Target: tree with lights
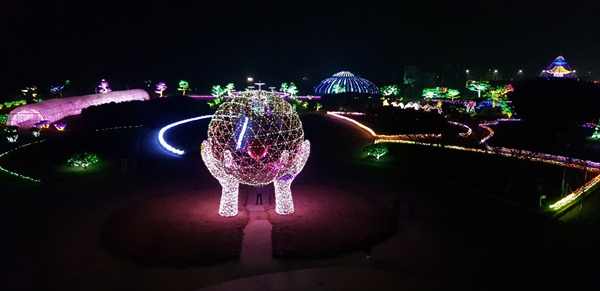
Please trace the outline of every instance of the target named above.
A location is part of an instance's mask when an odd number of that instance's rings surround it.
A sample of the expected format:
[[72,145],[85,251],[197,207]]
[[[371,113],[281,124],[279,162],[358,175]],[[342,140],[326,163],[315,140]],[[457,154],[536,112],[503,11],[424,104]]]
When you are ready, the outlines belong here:
[[110,87],[109,89],[109,83],[103,79],[98,86],[99,90],[98,92],[104,94],[112,91]]
[[461,92],[455,89],[448,89],[446,95],[447,97],[448,95],[451,99],[451,101],[454,101],[454,99],[459,97],[460,93]]
[[212,88],[211,95],[219,99],[223,98],[224,94],[227,92],[226,88],[223,88],[219,85],[214,85]]
[[89,152],[86,152],[82,153],[78,153],[73,155],[68,159],[67,164],[67,165],[77,167],[83,167],[85,170],[90,165],[94,164],[99,163],[99,159],[97,155],[95,153]]
[[285,94],[286,94],[289,87],[288,83],[285,82],[281,84],[280,91],[284,93]]
[[388,150],[386,146],[379,144],[374,144],[367,146],[364,150],[365,154],[367,154],[367,156],[373,156],[377,158],[375,159],[379,159],[382,156],[387,154],[388,152]]
[[512,110],[508,104],[508,93],[514,91],[514,90],[511,84],[507,84],[509,85],[495,86],[490,88],[488,92],[483,96],[492,101],[492,108],[497,106],[501,107],[502,113],[508,116],[508,118],[511,118],[513,114]]
[[228,83],[225,87],[226,93],[227,91],[227,96],[231,97],[234,91],[235,91],[235,87],[234,83]]
[[597,125],[596,125],[594,133],[587,139],[595,141],[600,141],[600,118]]
[[164,97],[163,92],[168,88],[166,84],[163,82],[159,82],[161,83],[156,84],[156,90],[154,92],[159,94],[159,98],[160,98]]
[[386,85],[388,86],[384,86],[381,88],[381,92],[384,97],[396,96],[398,95],[400,90],[397,85]]
[[438,97],[440,95],[440,91],[436,88],[424,88],[422,92],[422,97],[423,95],[424,99],[430,99]]
[[478,98],[480,98],[481,97],[481,93],[486,91],[489,89],[490,85],[486,83],[476,82],[474,82],[469,84],[468,89],[472,91],[476,91],[478,94]]
[[286,93],[287,93],[293,98],[295,98],[299,92],[297,86],[292,82],[291,82],[288,87]]
[[183,80],[180,80],[179,85],[178,91],[182,91],[182,95],[185,96],[187,90],[188,92],[189,88],[189,83]]
[[332,88],[332,91],[336,94],[343,93],[347,92],[346,91],[345,87],[340,86],[339,84],[335,84]]

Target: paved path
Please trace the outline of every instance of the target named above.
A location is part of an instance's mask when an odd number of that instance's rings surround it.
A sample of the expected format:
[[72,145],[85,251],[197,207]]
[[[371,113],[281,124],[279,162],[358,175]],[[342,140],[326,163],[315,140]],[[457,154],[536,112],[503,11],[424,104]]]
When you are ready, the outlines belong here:
[[[247,225],[244,229],[244,236],[241,254],[239,259],[240,263],[248,265],[251,269],[265,269],[271,265],[273,260],[272,255],[271,235],[272,225],[267,219],[267,214],[263,205],[256,205],[250,202],[246,207],[249,214],[249,221]],[[252,202],[254,199],[250,199]]]

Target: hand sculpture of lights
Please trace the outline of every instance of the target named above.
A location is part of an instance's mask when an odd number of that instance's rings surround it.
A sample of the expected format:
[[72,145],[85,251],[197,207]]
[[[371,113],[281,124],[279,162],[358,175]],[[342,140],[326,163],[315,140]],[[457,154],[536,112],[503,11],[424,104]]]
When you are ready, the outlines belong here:
[[303,168],[310,153],[310,142],[304,139],[302,124],[299,117],[290,104],[276,94],[261,90],[252,90],[239,93],[219,107],[209,124],[207,140],[203,141],[201,148],[201,155],[205,164],[211,173],[220,183],[222,187],[222,194],[219,211],[220,216],[231,217],[238,214],[238,192],[240,183],[256,186],[264,185],[274,182],[275,192],[276,214],[285,215],[295,212],[290,188],[293,180]]

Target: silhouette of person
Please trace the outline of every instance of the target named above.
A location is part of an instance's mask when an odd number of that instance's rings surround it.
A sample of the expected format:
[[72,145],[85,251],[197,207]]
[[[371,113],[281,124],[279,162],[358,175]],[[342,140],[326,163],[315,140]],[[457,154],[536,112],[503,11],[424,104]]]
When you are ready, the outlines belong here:
[[259,205],[259,199],[260,201],[260,205],[262,205],[262,194],[264,186],[262,185],[258,186],[256,186],[256,200],[255,205]]

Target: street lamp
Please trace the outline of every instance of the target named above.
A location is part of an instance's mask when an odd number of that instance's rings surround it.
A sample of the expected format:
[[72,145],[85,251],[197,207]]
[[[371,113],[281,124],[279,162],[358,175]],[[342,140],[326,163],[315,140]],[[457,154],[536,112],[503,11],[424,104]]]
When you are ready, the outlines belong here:
[[252,82],[255,80],[251,77],[247,77],[247,82]]

